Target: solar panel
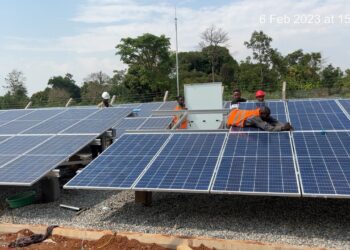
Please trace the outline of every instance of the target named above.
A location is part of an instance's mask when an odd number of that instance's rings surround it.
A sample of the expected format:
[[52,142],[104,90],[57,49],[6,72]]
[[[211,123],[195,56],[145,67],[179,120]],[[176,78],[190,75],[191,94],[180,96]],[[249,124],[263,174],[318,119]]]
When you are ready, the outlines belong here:
[[17,134],[36,125],[37,124],[41,122],[39,121],[31,121],[15,120],[2,125],[1,127],[0,125],[0,134]]
[[350,100],[338,100],[339,102],[347,112],[350,116]]
[[163,103],[159,102],[155,102],[153,103],[143,103],[137,108],[141,110],[137,112],[136,112],[135,116],[142,117],[148,117],[152,115],[152,111],[154,110],[158,110]]
[[350,121],[348,118],[334,100],[316,100],[312,101],[288,101],[288,107],[291,123],[295,130],[345,130],[350,128]]
[[302,189],[304,196],[340,197],[350,197],[350,132],[333,132],[295,132],[293,135],[295,144],[297,159],[300,171]]
[[150,117],[143,123],[139,129],[163,129],[168,128],[171,123],[173,119],[173,117]]
[[59,135],[50,139],[44,143],[34,149],[27,154],[30,155],[58,155],[69,156],[75,153],[82,148],[87,145],[93,140],[97,137],[93,135]]
[[160,107],[158,110],[174,110],[177,104],[177,101],[166,101],[168,102],[164,102]]
[[141,124],[145,122],[147,118],[123,118],[118,124],[114,126],[115,131],[116,129],[116,133],[117,137],[119,137],[123,134],[124,134],[126,130],[137,130],[140,126]]
[[226,134],[227,133],[209,133],[189,134],[174,134],[164,148],[137,183],[134,189],[139,190],[152,190],[173,191],[208,192],[210,183]]
[[297,181],[289,133],[284,132],[272,133],[267,132],[263,133],[231,133],[228,138],[224,153],[215,178],[211,193],[224,193],[278,195],[299,196],[300,194]]
[[81,172],[65,185],[66,188],[109,189],[130,189],[132,185],[141,173],[156,154],[169,137],[169,134],[125,134],[122,136],[97,158],[93,161]]
[[31,120],[38,121],[42,121],[59,114],[59,113],[64,112],[64,109],[45,109],[41,110],[35,110],[32,112],[26,115],[19,118],[18,119],[19,121],[24,120],[28,121]]
[[20,110],[10,110],[0,113],[0,120],[3,121],[11,121],[15,119],[20,118],[20,117],[30,113],[34,111],[32,110],[26,110],[22,109]]
[[0,155],[19,155],[24,153],[32,149],[42,143],[49,138],[51,137],[49,136],[14,136],[7,140],[0,143]]
[[63,161],[67,157],[63,156],[29,156],[25,155],[7,164],[0,167],[0,185],[14,185],[29,186],[33,184],[43,176],[47,173],[53,169]]
[[22,132],[22,134],[57,134],[71,126],[79,122],[79,120],[71,119],[70,120],[66,119],[60,119],[54,118],[47,121],[41,123],[29,129]]
[[61,132],[62,133],[72,134],[83,133],[94,133],[99,134],[111,128],[120,120],[130,114],[132,110],[129,108],[104,108],[90,116],[86,119],[83,120]]

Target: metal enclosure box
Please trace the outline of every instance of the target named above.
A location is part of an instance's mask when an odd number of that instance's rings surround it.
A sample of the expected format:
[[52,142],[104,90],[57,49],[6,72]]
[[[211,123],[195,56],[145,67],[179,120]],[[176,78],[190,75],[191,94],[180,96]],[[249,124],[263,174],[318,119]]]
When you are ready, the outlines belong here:
[[[184,87],[184,91],[186,107],[190,110],[203,110],[222,109],[223,97],[222,93],[223,93],[222,82],[215,82],[213,83],[185,84]],[[221,126],[223,119],[223,114],[193,114],[188,116],[188,129],[197,129],[201,130],[210,129],[217,129]]]

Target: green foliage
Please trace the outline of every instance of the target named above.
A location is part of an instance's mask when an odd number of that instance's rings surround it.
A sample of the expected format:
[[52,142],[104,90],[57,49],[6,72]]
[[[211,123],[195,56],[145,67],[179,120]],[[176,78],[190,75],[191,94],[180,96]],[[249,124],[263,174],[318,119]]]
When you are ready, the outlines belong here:
[[73,79],[73,75],[72,75],[69,73],[67,73],[64,77],[60,76],[55,76],[49,79],[48,84],[50,86],[54,89],[59,90],[57,89],[64,90],[67,94],[68,92],[69,97],[79,99],[80,97],[80,88],[76,85],[74,80]]
[[49,98],[49,93],[51,89],[47,87],[44,91],[40,91],[35,93],[31,96],[32,106],[37,107],[43,107],[47,106]]
[[155,92],[163,92],[167,90],[171,87],[171,81],[170,77],[172,66],[172,62],[170,59],[170,40],[163,35],[157,36],[147,33],[136,38],[122,38],[121,43],[116,46],[117,52],[116,54],[120,55],[123,62],[129,66],[123,82],[124,87],[128,89],[131,93],[140,96],[144,94],[145,98],[139,101],[151,101],[152,99],[151,94]]

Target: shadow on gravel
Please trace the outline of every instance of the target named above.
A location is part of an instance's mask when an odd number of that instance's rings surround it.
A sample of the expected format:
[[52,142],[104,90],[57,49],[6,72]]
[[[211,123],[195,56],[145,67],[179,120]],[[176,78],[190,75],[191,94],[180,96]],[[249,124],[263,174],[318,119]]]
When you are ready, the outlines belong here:
[[106,222],[121,223],[137,226],[165,227],[177,229],[185,228],[209,231],[229,231],[232,233],[251,233],[266,234],[291,235],[299,237],[320,237],[324,239],[346,241],[350,240],[350,200],[292,198],[270,197],[239,196],[219,195],[154,193],[153,202],[151,207],[145,207],[139,204],[132,202],[127,203],[108,217],[104,219]]
[[[11,187],[7,188],[0,188],[0,222],[22,223],[20,224],[29,223],[33,223],[34,220],[36,224],[48,224],[69,221],[76,219],[76,212],[58,207],[60,204],[64,204],[84,208],[88,208],[93,207],[106,200],[111,196],[117,193],[114,191],[103,191],[81,190],[69,190],[61,189],[61,196],[59,200],[54,202],[35,204],[15,209],[9,209],[5,203],[5,197],[19,193],[31,189],[25,188],[18,188]],[[11,221],[4,221],[3,217],[10,218]]]

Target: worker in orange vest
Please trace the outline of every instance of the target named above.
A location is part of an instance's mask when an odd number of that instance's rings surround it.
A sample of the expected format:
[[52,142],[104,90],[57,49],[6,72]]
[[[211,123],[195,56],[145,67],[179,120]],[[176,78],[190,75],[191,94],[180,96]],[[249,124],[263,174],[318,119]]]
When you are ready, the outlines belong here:
[[[185,106],[185,101],[183,96],[178,96],[177,99],[178,104],[177,105],[174,110],[176,111],[181,110],[187,110],[187,108]],[[182,122],[180,126],[178,127],[181,129],[187,129],[187,124],[188,122],[186,117]],[[181,117],[181,115],[176,115],[178,116],[174,116],[173,120],[173,124],[174,126]]]
[[267,106],[263,106],[253,110],[247,110],[233,109],[230,113],[227,120],[227,127],[229,128],[233,126],[236,127],[256,127],[261,129],[265,131],[289,131],[294,129],[289,123],[284,123],[286,124],[280,122],[276,119],[270,116],[271,111]]

